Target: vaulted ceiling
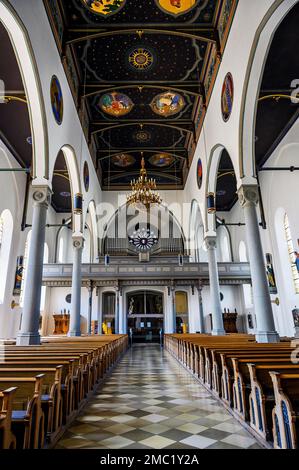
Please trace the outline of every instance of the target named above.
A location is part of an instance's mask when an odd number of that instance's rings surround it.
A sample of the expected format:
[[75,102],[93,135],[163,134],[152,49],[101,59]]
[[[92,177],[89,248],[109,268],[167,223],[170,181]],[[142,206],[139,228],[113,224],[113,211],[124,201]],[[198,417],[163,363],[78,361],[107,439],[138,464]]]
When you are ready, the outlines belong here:
[[79,113],[102,189],[128,189],[131,180],[139,174],[141,156],[145,158],[148,175],[155,178],[160,189],[182,189],[185,183],[202,123],[210,97],[237,3],[235,0],[153,0],[145,2],[138,0],[44,0],[50,21]]

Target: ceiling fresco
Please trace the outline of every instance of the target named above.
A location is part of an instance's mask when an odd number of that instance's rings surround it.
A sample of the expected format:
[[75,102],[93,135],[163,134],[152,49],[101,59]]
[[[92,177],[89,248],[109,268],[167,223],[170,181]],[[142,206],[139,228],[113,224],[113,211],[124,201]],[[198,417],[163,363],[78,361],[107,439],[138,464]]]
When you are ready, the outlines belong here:
[[180,189],[184,187],[206,110],[237,5],[237,0],[154,0],[143,2],[139,0],[44,0],[45,6],[79,114],[102,189],[129,188],[131,178],[138,174],[142,155],[144,156],[149,177],[155,177],[161,189]]

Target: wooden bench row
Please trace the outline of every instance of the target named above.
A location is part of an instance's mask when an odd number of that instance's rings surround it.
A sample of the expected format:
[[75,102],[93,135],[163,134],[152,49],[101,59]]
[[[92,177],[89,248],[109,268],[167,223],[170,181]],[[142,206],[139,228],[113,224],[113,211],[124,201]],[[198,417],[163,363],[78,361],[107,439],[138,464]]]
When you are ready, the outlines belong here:
[[50,447],[55,443],[65,426],[71,422],[104,376],[128,347],[128,339],[126,335],[110,335],[112,336],[72,338],[63,337],[55,338],[45,338],[40,346],[3,346],[0,352],[0,449],[19,448],[24,449]]
[[294,449],[298,447],[299,427],[299,364],[294,364],[291,359],[294,348],[289,341],[272,344],[264,344],[256,343],[251,335],[231,335],[220,337],[215,337],[207,335],[165,335],[165,347],[172,355],[186,367],[216,396],[221,399],[224,404],[240,420],[247,423],[253,431],[255,435],[269,445],[273,444],[275,448]]

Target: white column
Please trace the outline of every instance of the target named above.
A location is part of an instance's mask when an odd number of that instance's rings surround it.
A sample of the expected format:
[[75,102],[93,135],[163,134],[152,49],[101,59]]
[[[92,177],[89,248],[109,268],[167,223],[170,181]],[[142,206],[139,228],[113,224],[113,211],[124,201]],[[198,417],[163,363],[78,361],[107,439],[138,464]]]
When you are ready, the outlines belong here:
[[84,243],[83,237],[73,237],[73,260],[72,283],[72,297],[70,317],[70,329],[68,335],[71,336],[81,336],[81,291],[82,279],[81,275],[82,261],[82,254]]
[[244,185],[239,188],[238,193],[240,203],[244,211],[244,215],[246,227],[246,235],[249,261],[250,265],[253,294],[253,299],[255,311],[257,326],[256,338],[258,342],[263,343],[279,342],[279,336],[275,329],[275,325],[265,266],[264,256],[256,207],[259,200],[258,187],[254,185]]
[[198,287],[198,296],[199,308],[198,312],[199,316],[199,330],[201,334],[205,333],[204,313],[203,309],[202,294],[202,287],[200,284]]
[[87,330],[87,334],[90,335],[91,335],[91,330],[92,312],[92,304],[93,290],[94,288],[93,283],[94,282],[90,281],[88,287],[88,295],[89,293],[88,300],[88,313]]
[[31,239],[26,274],[26,286],[24,294],[24,303],[21,328],[17,338],[17,345],[35,345],[40,344],[39,324],[40,312],[41,293],[43,272],[43,264],[46,222],[47,211],[50,200],[50,189],[46,186],[35,186],[32,197],[33,211]]
[[119,334],[120,326],[120,310],[119,306],[120,302],[120,292],[119,288],[116,289],[115,302],[115,334]]
[[102,306],[102,295],[101,288],[99,287],[97,287],[97,295],[98,299],[97,304],[97,311],[98,329],[98,335],[102,335],[102,325],[103,321]]
[[205,239],[205,243],[207,248],[208,256],[209,272],[210,294],[212,310],[213,328],[212,335],[225,335],[222,311],[220,299],[220,292],[218,271],[216,249],[217,247],[216,236],[207,236]]
[[126,334],[127,330],[127,321],[125,308],[124,301],[124,297],[122,289],[120,289],[119,304],[119,333],[122,334]]

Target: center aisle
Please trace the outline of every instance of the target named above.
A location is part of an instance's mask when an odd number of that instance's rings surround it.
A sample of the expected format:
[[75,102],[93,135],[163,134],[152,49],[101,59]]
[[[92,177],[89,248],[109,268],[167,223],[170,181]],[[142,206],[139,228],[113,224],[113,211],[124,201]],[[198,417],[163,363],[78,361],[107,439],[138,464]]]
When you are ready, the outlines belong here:
[[57,444],[56,448],[109,449],[206,449],[236,449],[261,448],[258,444],[220,404],[167,352],[161,349],[159,345],[138,345],[130,349],[100,387],[98,392]]

